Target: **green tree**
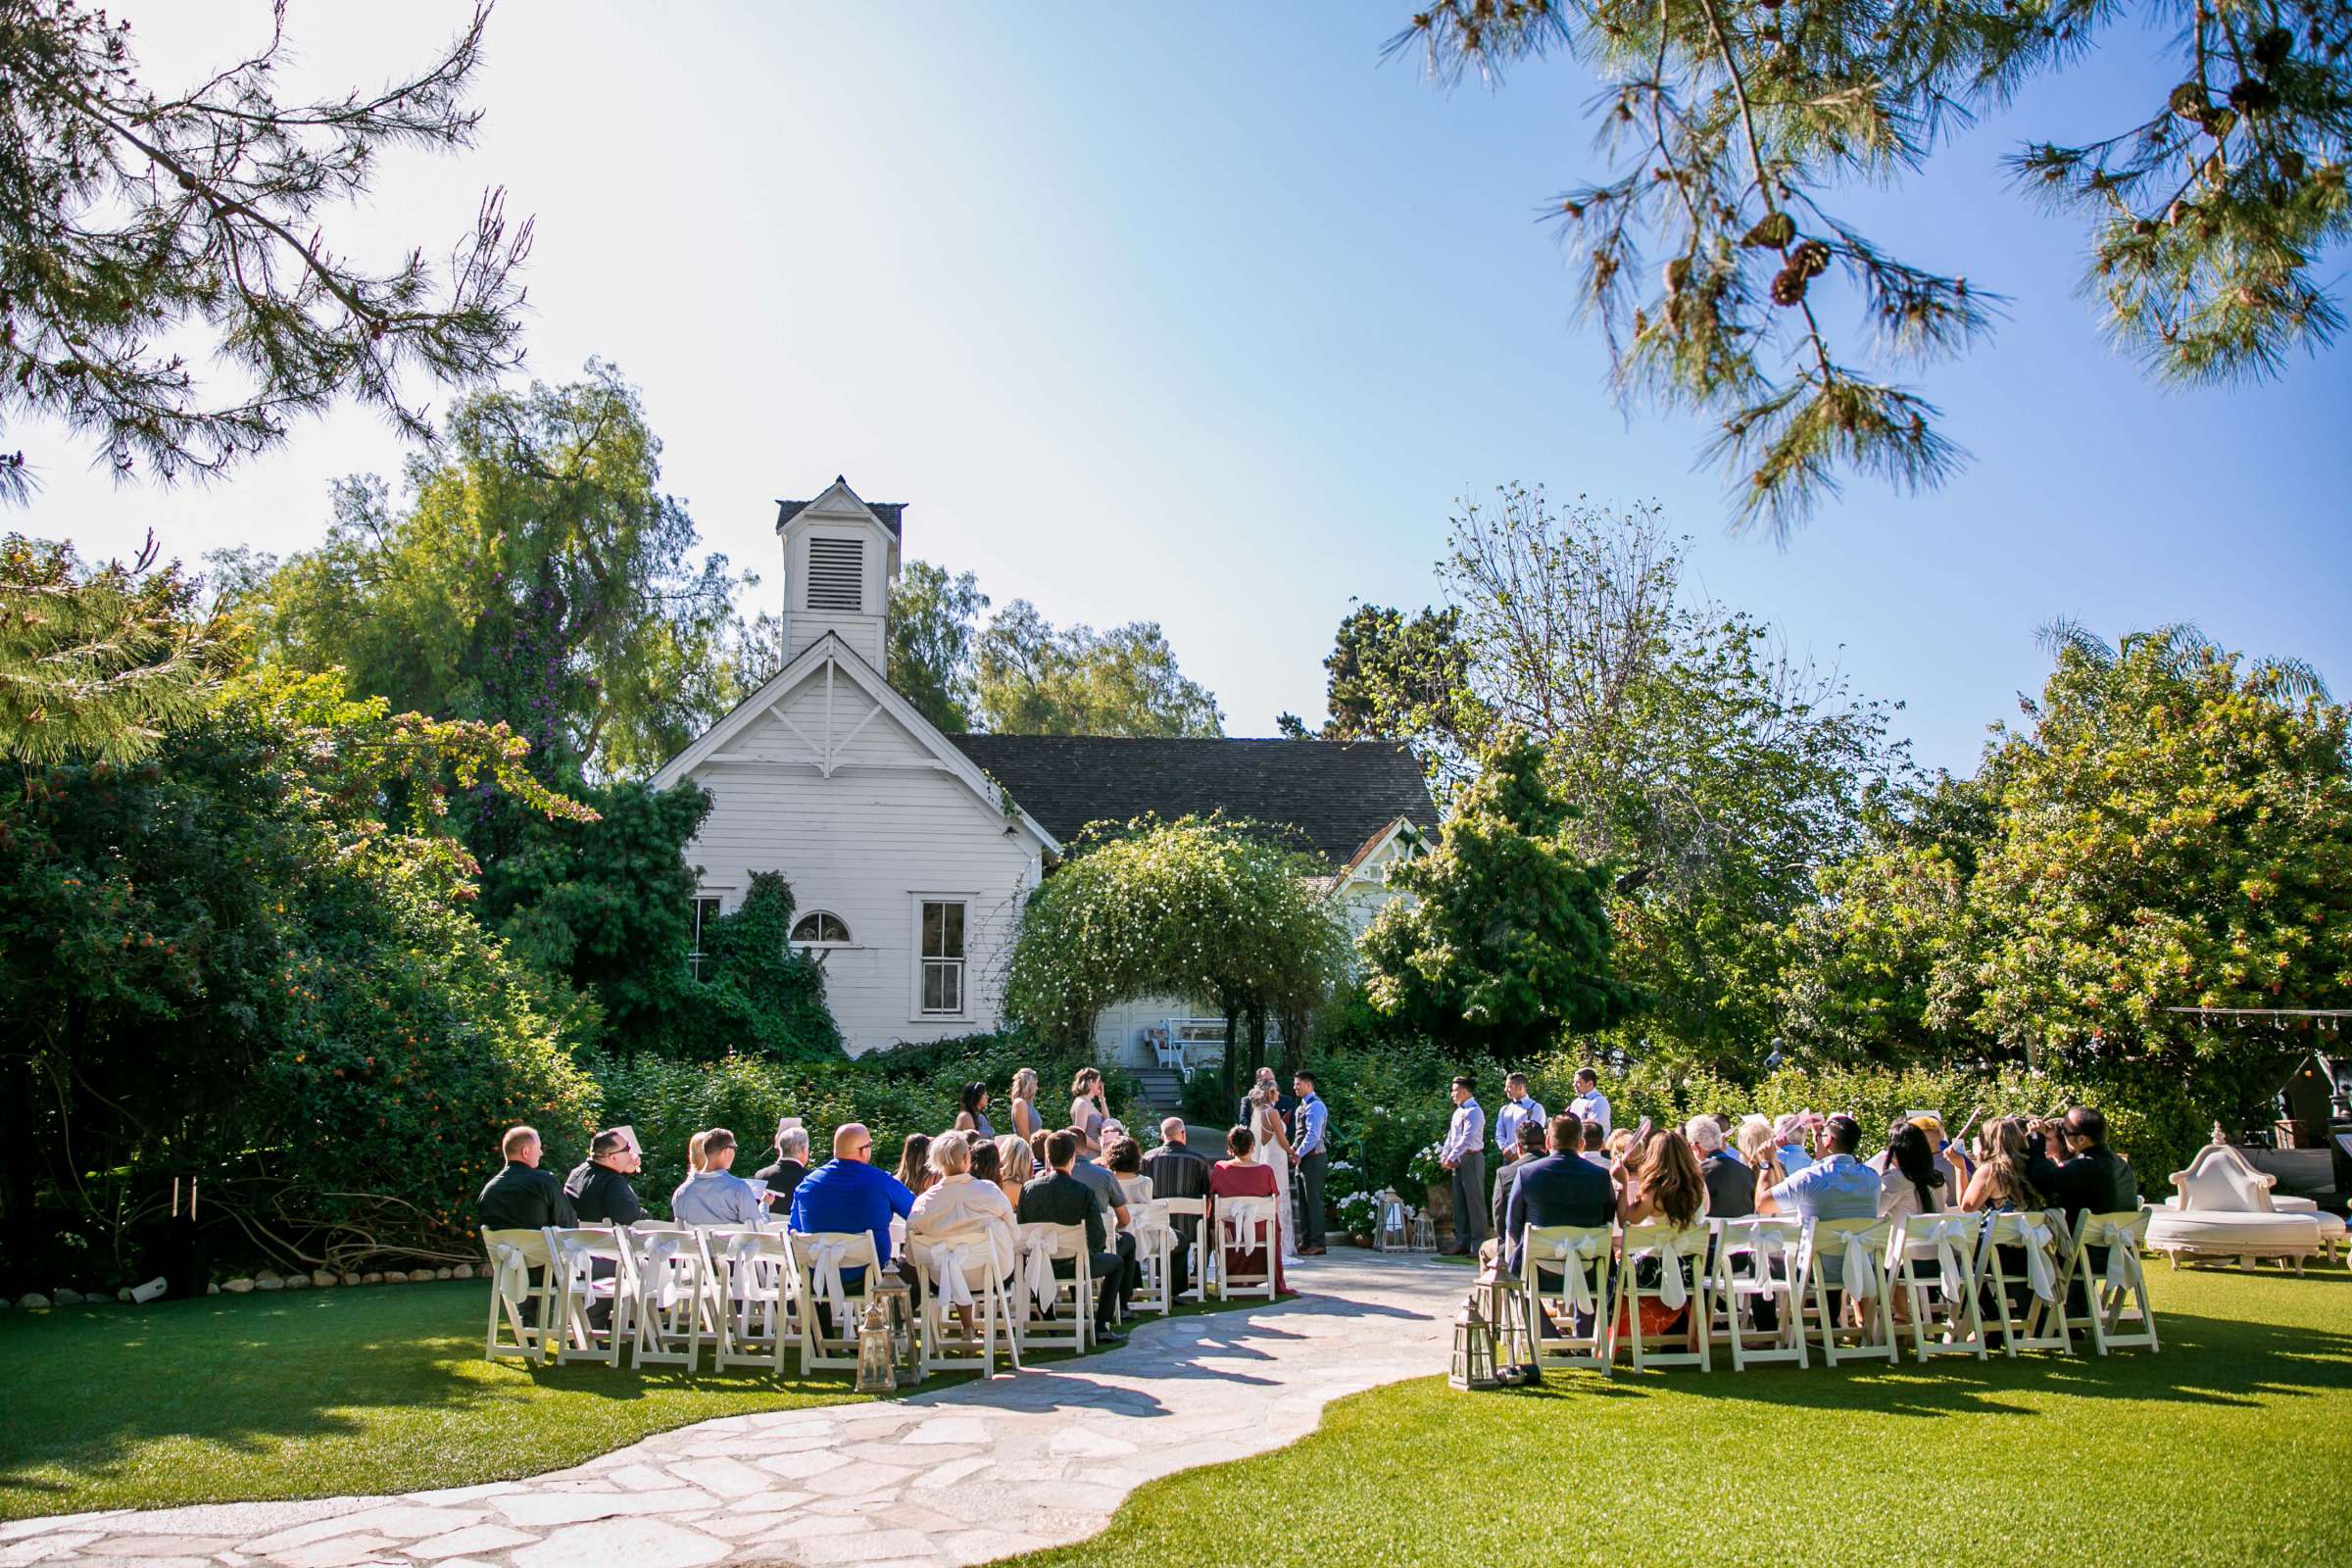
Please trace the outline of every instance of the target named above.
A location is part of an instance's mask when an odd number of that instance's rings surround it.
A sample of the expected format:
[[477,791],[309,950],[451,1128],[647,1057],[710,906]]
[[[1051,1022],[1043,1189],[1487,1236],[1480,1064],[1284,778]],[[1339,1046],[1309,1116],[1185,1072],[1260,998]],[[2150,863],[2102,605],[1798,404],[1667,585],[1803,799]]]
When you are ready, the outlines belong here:
[[82,568],[71,545],[11,536],[0,538],[0,758],[44,764],[78,756],[122,762],[150,755],[169,726],[190,720],[203,710],[216,684],[215,650],[207,628],[192,613],[193,589],[173,564],[157,571],[153,535],[135,563]]
[[[1439,778],[1456,781],[1491,722],[1470,687],[1469,652],[1460,635],[1461,608],[1425,609],[1408,617],[1401,611],[1361,603],[1341,621],[1324,667],[1327,673],[1327,716],[1319,738],[1334,740],[1411,740]],[[1286,713],[1283,732],[1304,739],[1304,725]]]
[[[1512,64],[1556,52],[1594,63],[1607,171],[1552,198],[1561,236],[1581,262],[1577,301],[1603,328],[1619,397],[1702,412],[1721,423],[1709,450],[1729,470],[1735,518],[1787,534],[1848,470],[1914,487],[1936,484],[1961,456],[1936,429],[1937,410],[1890,374],[1956,354],[1987,334],[2001,302],[1981,286],[1893,256],[1832,209],[1844,188],[1910,181],[1947,139],[2025,89],[2111,46],[2136,49],[2143,13],[2100,0],[1831,0],[1798,8],[1695,0],[1444,0],[1416,13],[1390,48],[1421,51],[1436,79],[1497,78]],[[2173,87],[2141,105],[2141,118],[2082,143],[2030,139],[2006,161],[2021,187],[2082,221],[2090,245],[2084,292],[2102,306],[2111,337],[2163,378],[2205,383],[2274,373],[2293,351],[2327,345],[2341,327],[2336,260],[2352,223],[2344,168],[2352,159],[2352,10],[2334,0],[2210,0],[2163,9],[2180,22]],[[1824,319],[1860,313],[1869,342],[1839,342]]]
[[1057,632],[1026,600],[1011,601],[980,635],[976,656],[977,709],[985,728],[995,733],[1192,737],[1221,736],[1222,715],[1211,693],[1180,673],[1174,654],[1156,622],[1135,622],[1102,634],[1081,623]]
[[1612,972],[1607,871],[1582,855],[1574,842],[1567,800],[1546,778],[1546,760],[1537,746],[1508,735],[1481,757],[1479,776],[1459,793],[1439,846],[1393,868],[1391,883],[1408,896],[1383,908],[1358,943],[1366,967],[1364,993],[1379,1012],[1408,1028],[1510,1059],[1555,1047],[1564,1032],[1602,1029],[1631,1011],[1636,994]]
[[635,393],[612,367],[593,361],[581,382],[474,394],[452,411],[440,445],[410,460],[407,507],[395,512],[380,481],[354,478],[341,484],[325,543],[289,559],[236,604],[256,621],[265,659],[309,670],[344,667],[357,691],[387,696],[398,709],[505,721],[532,745],[532,767],[550,781],[650,772],[725,711],[744,691],[732,578],[721,554],[694,559],[698,533],[683,505],[660,491],[660,447]]
[[2191,1006],[2297,1007],[2339,1004],[2352,982],[2352,774],[2346,715],[2298,666],[2247,666],[2184,627],[2125,638],[2113,651],[2078,637],[2059,644],[2056,667],[2021,730],[1996,729],[1987,757],[1998,826],[1969,890],[1973,915],[1984,931],[1977,1026],[2036,1062],[2187,1061],[2242,1050],[2230,1036],[2205,1033],[2168,1008]]
[[956,577],[932,563],[907,562],[891,591],[887,619],[889,683],[944,733],[969,731],[976,695],[974,644],[977,615],[991,603],[969,571]]
[[[481,59],[487,4],[430,67],[389,86],[299,104],[279,101],[276,75],[287,55],[280,5],[268,41],[208,80],[158,90],[139,79],[127,23],[68,0],[0,2],[0,419],[47,416],[99,445],[120,473],[214,473],[283,439],[289,418],[347,395],[381,409],[414,434],[428,433],[421,405],[401,391],[406,375],[448,384],[490,380],[518,362],[520,290],[514,278],[529,248],[530,224],[508,234],[501,193],[490,193],[441,277],[415,248],[388,270],[360,267],[328,247],[319,224],[326,210],[365,196],[382,154],[401,146],[468,147],[481,115],[465,101]],[[25,499],[29,473],[22,451],[0,457],[0,501]],[[208,393],[189,367],[208,355],[233,371],[234,391]]]

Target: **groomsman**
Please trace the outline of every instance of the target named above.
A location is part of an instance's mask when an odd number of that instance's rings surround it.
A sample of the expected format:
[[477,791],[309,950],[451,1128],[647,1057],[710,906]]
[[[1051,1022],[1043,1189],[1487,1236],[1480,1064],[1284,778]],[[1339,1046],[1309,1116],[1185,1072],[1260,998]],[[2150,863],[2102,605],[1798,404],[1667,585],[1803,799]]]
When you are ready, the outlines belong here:
[[1300,1210],[1298,1250],[1301,1255],[1320,1255],[1326,1252],[1326,1228],[1324,1192],[1328,1161],[1328,1110],[1317,1095],[1315,1077],[1308,1071],[1295,1073],[1293,1088],[1298,1100],[1294,1116],[1293,1144],[1299,1179],[1298,1188]]
[[1440,1155],[1442,1166],[1449,1172],[1453,1214],[1453,1255],[1475,1255],[1488,1231],[1488,1196],[1485,1179],[1485,1116],[1474,1096],[1472,1080],[1466,1076],[1455,1076],[1449,1092],[1455,1107]]
[[1497,1152],[1505,1161],[1513,1160],[1519,1152],[1519,1128],[1526,1123],[1533,1123],[1541,1131],[1545,1126],[1545,1107],[1530,1096],[1528,1080],[1523,1073],[1512,1072],[1505,1079],[1506,1100],[1494,1118],[1494,1141]]

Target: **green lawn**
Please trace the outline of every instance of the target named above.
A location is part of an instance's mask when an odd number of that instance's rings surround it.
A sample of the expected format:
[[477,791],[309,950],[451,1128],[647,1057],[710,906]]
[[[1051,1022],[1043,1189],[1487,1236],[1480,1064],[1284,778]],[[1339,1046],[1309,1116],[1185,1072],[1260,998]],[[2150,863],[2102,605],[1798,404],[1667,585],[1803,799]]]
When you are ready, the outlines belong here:
[[1171,1477],[1135,1494],[1102,1539],[1010,1561],[1029,1566],[1197,1561],[1201,1542],[1259,1543],[1262,1558],[1335,1568],[1418,1564],[1739,1561],[1995,1565],[2026,1562],[2352,1563],[2352,1280],[2338,1267],[2305,1278],[2172,1272],[2154,1266],[2163,1353],[1936,1363],[1893,1370],[1760,1368],[1743,1373],[1551,1374],[1543,1390],[1468,1396],[1430,1378],[1339,1401],[1314,1437],[1263,1457]]
[[[508,1479],[565,1467],[663,1430],[715,1417],[852,1401],[847,1373],[812,1379],[577,1364],[538,1369],[481,1359],[487,1285],[471,1282],[215,1298],[135,1308],[112,1305],[0,1312],[0,1520],[101,1508],[399,1492]],[[1183,1306],[1180,1317],[1228,1306]],[[1067,1358],[1067,1352],[1039,1352],[1039,1362]]]

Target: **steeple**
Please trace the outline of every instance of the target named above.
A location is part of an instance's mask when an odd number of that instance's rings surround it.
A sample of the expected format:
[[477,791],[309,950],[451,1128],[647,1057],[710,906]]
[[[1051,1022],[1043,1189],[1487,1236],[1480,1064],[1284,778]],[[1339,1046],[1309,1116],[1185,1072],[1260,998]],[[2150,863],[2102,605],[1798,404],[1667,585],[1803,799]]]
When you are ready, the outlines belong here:
[[880,673],[886,670],[885,612],[900,566],[900,535],[904,504],[863,502],[839,475],[825,491],[808,501],[779,501],[776,527],[781,543],[784,568],[783,654],[787,662],[830,631]]

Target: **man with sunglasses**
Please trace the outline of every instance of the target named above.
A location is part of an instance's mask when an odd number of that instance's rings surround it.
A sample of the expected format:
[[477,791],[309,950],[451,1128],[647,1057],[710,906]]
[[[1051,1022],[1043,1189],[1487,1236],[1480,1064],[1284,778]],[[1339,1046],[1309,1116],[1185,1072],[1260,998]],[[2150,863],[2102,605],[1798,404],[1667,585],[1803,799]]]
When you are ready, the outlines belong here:
[[[892,1260],[891,1217],[910,1215],[915,1195],[893,1175],[872,1165],[873,1137],[865,1124],[852,1122],[835,1129],[832,1159],[804,1178],[794,1192],[788,1222],[790,1231],[803,1234],[850,1234],[863,1232],[871,1237],[876,1257],[885,1266]],[[843,1268],[844,1285],[854,1290],[862,1279],[863,1268]]]

